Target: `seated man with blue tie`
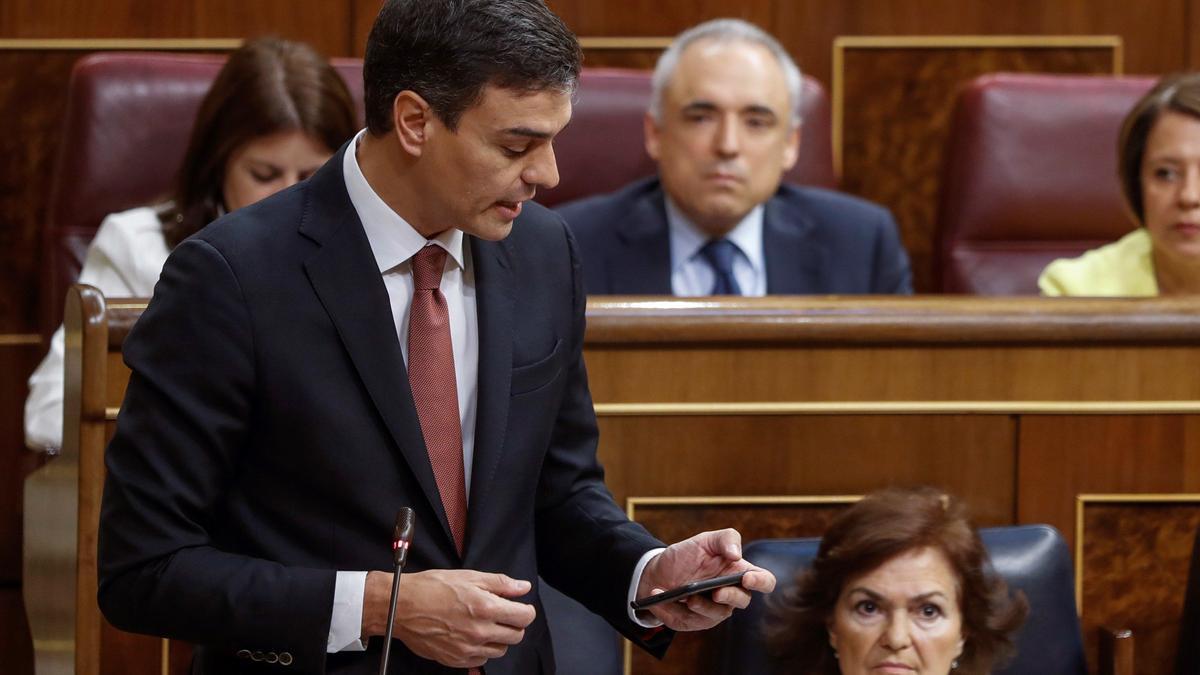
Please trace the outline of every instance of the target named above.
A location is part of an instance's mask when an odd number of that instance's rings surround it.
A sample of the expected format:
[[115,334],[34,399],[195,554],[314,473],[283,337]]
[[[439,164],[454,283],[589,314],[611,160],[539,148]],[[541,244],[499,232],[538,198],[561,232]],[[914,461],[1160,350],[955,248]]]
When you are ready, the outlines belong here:
[[773,294],[911,294],[910,264],[888,210],[861,199],[823,189],[782,184],[781,176],[796,163],[800,140],[801,75],[796,65],[774,38],[742,20],[720,19],[702,24],[682,33],[659,59],[653,77],[653,92],[645,123],[646,150],[659,166],[659,176],[640,180],[612,194],[572,202],[559,208],[579,241],[588,294],[760,295]]

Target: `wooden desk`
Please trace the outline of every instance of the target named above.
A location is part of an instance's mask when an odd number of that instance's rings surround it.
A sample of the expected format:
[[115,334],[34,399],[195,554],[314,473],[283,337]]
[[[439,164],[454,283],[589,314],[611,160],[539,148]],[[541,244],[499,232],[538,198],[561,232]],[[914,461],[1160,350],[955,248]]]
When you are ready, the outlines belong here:
[[[1077,574],[1085,586],[1084,626],[1090,659],[1095,663],[1097,626],[1116,621],[1133,628],[1139,644],[1154,644],[1163,664],[1171,664],[1191,542],[1200,511],[1186,494],[1200,489],[1200,301],[942,297],[766,298],[729,301],[628,298],[595,299],[589,306],[587,363],[601,428],[600,454],[608,471],[608,484],[618,499],[655,498],[659,512],[639,506],[637,516],[669,541],[697,528],[736,524],[750,540],[791,528],[798,537],[822,526],[825,511],[799,502],[790,514],[776,504],[758,518],[748,506],[705,497],[753,496],[771,499],[862,494],[888,485],[934,484],[966,499],[981,526],[1042,522],[1056,526],[1079,552]],[[1084,498],[1077,517],[1077,495],[1094,493],[1168,493],[1178,503],[1166,528],[1139,496],[1115,503]],[[1146,556],[1160,556],[1156,587],[1139,589],[1136,602],[1109,592]],[[663,665],[636,654],[633,672],[695,672],[696,663],[675,654]],[[1136,546],[1153,532],[1168,531],[1172,544],[1156,551]],[[1138,650],[1146,672],[1167,672],[1148,651]],[[1076,529],[1093,510],[1086,541],[1076,541]],[[672,650],[703,652],[684,638]],[[1127,546],[1111,545],[1117,523]]]
[[[1172,659],[1173,624],[1158,617],[1178,617],[1191,538],[1188,521],[1200,512],[1184,493],[1200,491],[1200,302],[1172,300],[1118,300],[860,297],[699,300],[609,298],[590,302],[586,355],[601,431],[600,451],[614,496],[639,503],[634,515],[669,541],[703,528],[735,524],[750,538],[817,533],[848,497],[893,484],[929,483],[966,498],[981,525],[1044,522],[1057,526],[1078,548],[1085,594],[1084,623],[1093,661],[1095,626],[1115,615],[1154,643],[1164,664]],[[143,308],[143,301],[105,300],[94,289],[75,287],[67,305],[67,419],[64,453],[27,482],[26,585],[38,658],[72,657],[79,674],[183,672],[188,653],[163,641],[120,634],[102,621],[95,604],[95,536],[103,471],[102,457],[129,375],[119,357],[124,336]],[[1168,493],[1176,502],[1168,531],[1174,544],[1162,550],[1111,546],[1113,523],[1144,535],[1162,522],[1139,501],[1076,500],[1090,493]],[[1160,584],[1139,590],[1139,604],[1103,600],[1121,579],[1122,561],[1158,556]],[[707,646],[693,636],[683,636],[664,665],[633,656],[633,672],[695,672]],[[1080,526],[1087,522],[1085,541],[1076,541],[1078,501]]]

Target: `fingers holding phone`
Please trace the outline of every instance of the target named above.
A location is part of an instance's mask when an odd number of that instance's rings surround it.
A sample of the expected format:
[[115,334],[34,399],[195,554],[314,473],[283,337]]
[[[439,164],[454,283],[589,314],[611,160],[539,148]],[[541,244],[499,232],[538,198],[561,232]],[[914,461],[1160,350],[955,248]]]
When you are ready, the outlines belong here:
[[[746,607],[751,600],[750,591],[770,592],[775,587],[775,578],[769,571],[756,567],[741,558],[741,540],[738,532],[728,529],[702,533],[672,545],[647,564],[639,584],[638,597],[648,611],[670,628],[680,631],[702,630],[717,625],[731,614],[733,609]],[[674,594],[651,603],[655,595]]]

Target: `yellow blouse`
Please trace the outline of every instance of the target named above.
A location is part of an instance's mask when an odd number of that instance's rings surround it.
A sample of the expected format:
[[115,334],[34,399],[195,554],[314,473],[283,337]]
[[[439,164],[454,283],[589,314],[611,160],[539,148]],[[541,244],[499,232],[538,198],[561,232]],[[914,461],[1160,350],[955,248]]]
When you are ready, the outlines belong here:
[[1042,294],[1048,296],[1157,296],[1159,292],[1153,266],[1151,240],[1146,229],[1140,227],[1115,242],[1089,251],[1076,258],[1055,260],[1048,265],[1039,276],[1038,285]]

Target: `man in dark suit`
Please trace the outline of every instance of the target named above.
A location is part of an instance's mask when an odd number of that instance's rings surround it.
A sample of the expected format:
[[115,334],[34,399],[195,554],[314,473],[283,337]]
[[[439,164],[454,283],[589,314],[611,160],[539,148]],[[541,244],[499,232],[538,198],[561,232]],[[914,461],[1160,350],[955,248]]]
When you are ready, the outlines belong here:
[[[198,643],[195,672],[374,673],[387,621],[393,517],[403,505],[416,510],[418,526],[396,620],[393,673],[439,673],[484,666],[488,674],[554,672],[549,634],[534,580],[539,573],[654,654],[664,651],[671,631],[710,628],[775,579],[742,559],[734,530],[702,533],[667,548],[622,513],[606,489],[596,455],[597,429],[582,358],[585,301],[574,242],[561,219],[529,202],[537,188],[558,182],[551,141],[568,120],[581,55],[574,37],[540,0],[390,0],[380,12],[367,43],[364,73],[368,127],[307,182],[221,219],[178,246],[168,260],[152,301],[124,345],[132,375],[109,452],[99,542],[100,606],[116,627]],[[686,581],[748,569],[743,584],[634,615],[628,601]]]
[[802,76],[792,60],[774,38],[745,21],[726,19],[707,22],[682,33],[660,58],[653,77],[652,103],[645,120],[646,149],[659,165],[659,176],[638,181],[610,195],[582,199],[558,208],[577,237],[584,262],[585,284],[588,294],[631,294],[717,295],[911,293],[909,263],[888,210],[857,198],[827,190],[781,184],[781,176],[796,163],[800,139],[799,100]]

